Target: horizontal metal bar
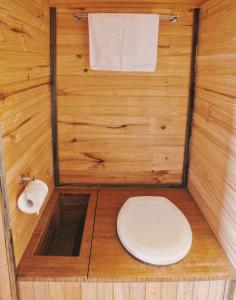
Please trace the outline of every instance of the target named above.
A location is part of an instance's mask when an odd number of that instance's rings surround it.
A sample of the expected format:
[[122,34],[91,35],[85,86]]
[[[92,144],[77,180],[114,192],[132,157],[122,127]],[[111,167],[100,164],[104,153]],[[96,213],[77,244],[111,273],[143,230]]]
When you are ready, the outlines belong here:
[[21,175],[18,180],[19,183],[22,184],[32,181],[36,180],[35,179],[34,175],[33,177],[26,177],[23,175]]
[[78,183],[61,183],[56,187],[59,188],[83,188],[100,189],[111,188],[118,189],[123,188],[121,189],[140,188],[184,188],[183,184],[181,183],[149,183],[145,184],[141,183],[128,183],[120,184],[110,183],[100,184],[82,183],[84,184]]
[[[172,23],[175,23],[180,16],[178,15],[159,15],[160,19],[167,20]],[[88,17],[88,13],[77,13],[79,14],[75,14],[74,17],[79,21],[83,19],[89,18]]]

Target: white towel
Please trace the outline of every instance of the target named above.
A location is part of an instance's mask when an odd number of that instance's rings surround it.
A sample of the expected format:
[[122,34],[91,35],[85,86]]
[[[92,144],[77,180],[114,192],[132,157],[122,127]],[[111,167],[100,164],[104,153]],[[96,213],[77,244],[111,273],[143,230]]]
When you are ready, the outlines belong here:
[[127,13],[123,14],[107,13],[92,13],[88,15],[89,24],[90,68],[93,70],[118,71],[131,71],[154,72],[156,67],[157,59],[158,31],[159,27],[159,15],[153,14],[131,14]]

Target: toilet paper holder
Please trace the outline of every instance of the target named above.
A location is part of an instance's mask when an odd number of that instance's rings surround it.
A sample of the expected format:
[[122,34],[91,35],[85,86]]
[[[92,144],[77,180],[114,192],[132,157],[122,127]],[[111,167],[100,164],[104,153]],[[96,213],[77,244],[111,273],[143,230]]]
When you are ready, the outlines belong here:
[[33,177],[27,177],[23,175],[22,174],[19,178],[18,182],[21,184],[27,183],[28,182],[36,180],[35,179],[34,175]]
[[29,214],[34,214],[38,215],[48,193],[48,187],[46,183],[34,177],[27,177],[23,175],[19,177],[18,182],[22,184],[24,184],[21,193],[18,198],[17,201],[17,205],[20,210],[24,213]]

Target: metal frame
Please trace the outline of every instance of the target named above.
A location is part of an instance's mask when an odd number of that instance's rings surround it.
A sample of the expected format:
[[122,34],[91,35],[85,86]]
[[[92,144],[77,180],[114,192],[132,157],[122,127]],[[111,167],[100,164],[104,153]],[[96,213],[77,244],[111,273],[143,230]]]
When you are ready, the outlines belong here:
[[188,107],[187,117],[186,132],[186,137],[184,155],[183,171],[182,182],[184,187],[186,187],[188,183],[188,176],[190,156],[190,147],[192,131],[192,124],[194,107],[195,93],[196,66],[197,48],[198,43],[199,25],[200,9],[195,9],[194,12],[194,16],[192,40],[192,53],[191,57],[190,76],[189,100]]
[[52,131],[52,135],[53,157],[54,180],[54,182],[55,186],[59,186],[59,173],[58,150],[58,140],[57,119],[57,96],[56,91],[57,87],[56,80],[56,60],[57,50],[56,43],[56,32],[57,34],[56,27],[56,8],[54,7],[50,7],[50,59],[51,81],[51,115]]

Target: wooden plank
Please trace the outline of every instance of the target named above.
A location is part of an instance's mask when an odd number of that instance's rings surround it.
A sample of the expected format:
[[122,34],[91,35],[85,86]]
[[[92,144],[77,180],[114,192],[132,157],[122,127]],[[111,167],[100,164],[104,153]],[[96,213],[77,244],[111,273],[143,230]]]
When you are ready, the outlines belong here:
[[151,283],[146,283],[146,300],[161,300],[162,292],[162,288],[161,283],[153,282],[149,282]]
[[172,282],[164,283],[163,281],[161,291],[161,299],[163,300],[167,300],[171,299],[176,300],[177,298],[177,296],[178,284],[174,282]]
[[0,128],[0,267],[1,271],[0,284],[0,298],[3,300],[13,300],[17,299],[16,275],[15,264],[14,251],[12,237],[12,231],[11,229],[10,218],[9,201],[7,193],[7,187],[5,169],[3,152],[2,135],[1,126]]
[[130,283],[130,295],[129,299],[132,300],[145,300],[146,296],[145,297],[146,291],[146,287],[145,283]]
[[95,282],[82,282],[81,284],[82,300],[96,300],[98,299],[97,286]]
[[192,300],[193,291],[194,283],[195,282],[188,281],[186,282],[180,282],[178,283],[177,300],[182,300],[180,299],[187,300]]
[[24,282],[23,280],[22,282],[18,282],[19,299],[22,300],[35,300],[33,284],[33,282],[29,281]]
[[235,300],[236,294],[236,281],[232,281],[228,280],[229,281],[226,281],[225,289],[224,298],[222,299],[227,300]]
[[162,282],[164,283],[152,282],[146,283],[146,289],[145,287],[145,283],[122,283],[114,282],[114,287],[116,286],[113,295],[113,283],[101,282],[59,282],[33,282],[25,281],[19,283],[20,293],[20,300],[36,299],[61,299],[72,300],[76,299],[87,300],[94,300],[98,299],[115,300],[139,299],[146,300],[189,300],[187,299],[195,300],[199,299],[216,300],[233,300],[235,285],[233,282],[229,282],[225,290],[226,281],[222,281],[200,282],[196,281],[192,282]]
[[64,285],[65,285],[66,295],[66,300],[82,300],[81,287],[81,283],[79,282],[65,282]]
[[[81,7],[71,6],[61,2],[57,9],[57,86],[58,108],[58,151],[60,180],[61,184],[135,184],[139,183],[148,184],[181,184],[182,180],[184,147],[178,149],[178,154],[157,158],[156,154],[161,152],[161,146],[173,146],[173,150],[179,146],[183,146],[185,141],[187,103],[188,99],[191,56],[191,45],[193,18],[193,13],[183,8],[179,11],[181,17],[175,25],[165,22],[161,22],[160,27],[157,70],[153,73],[138,73],[104,72],[95,72],[89,69],[88,25],[86,20],[77,23],[72,15],[79,11]],[[108,12],[116,7],[117,13],[122,7],[121,3],[103,4],[94,2],[83,8],[84,10]],[[139,153],[148,153],[144,162],[134,165],[130,154],[138,150],[136,161],[140,158]],[[84,159],[84,153],[103,159],[103,166],[94,166],[94,158],[87,162],[88,157]],[[149,10],[142,4],[136,4],[136,10]],[[132,2],[122,8],[127,12],[132,10]],[[153,6],[150,12],[158,12],[158,7]],[[159,7],[159,13],[167,12]],[[165,173],[164,177],[154,175]],[[170,103],[175,100],[175,105]],[[155,142],[159,143],[153,147]]]
[[114,300],[124,300],[129,299],[130,291],[130,287],[129,283],[122,283],[114,282]]
[[[151,0],[147,3],[144,1],[140,1],[139,4],[144,5],[142,4],[148,5],[152,5],[154,4],[161,7],[174,8],[179,8],[177,7],[186,8],[192,8],[201,7],[199,6],[207,0],[200,0],[173,0],[169,2],[168,1],[167,5],[165,0],[161,0],[155,1],[156,0]],[[80,7],[87,4],[86,1],[80,0],[81,1],[75,0],[66,1],[64,0],[50,0],[49,2],[51,6],[57,6],[61,7],[70,6],[74,7],[76,5]],[[122,0],[118,2],[120,6],[128,3],[129,5],[133,4],[137,5],[137,1],[133,0],[128,1],[126,0]],[[103,4],[103,1],[99,0],[93,0],[91,4],[98,6],[99,4]],[[112,6],[112,4],[117,4],[117,1],[113,0],[112,0],[110,5]]]
[[2,36],[0,46],[0,63],[2,67],[0,77],[0,117],[3,134],[3,140],[4,162],[6,167],[7,193],[9,201],[11,223],[14,245],[16,264],[18,264],[23,254],[40,217],[33,215],[26,215],[19,211],[16,204],[19,196],[23,189],[23,186],[18,184],[18,178],[23,174],[26,176],[34,176],[46,182],[49,187],[48,199],[53,189],[53,167],[52,160],[50,104],[50,67],[49,44],[49,13],[47,0],[41,0],[32,2],[16,0],[17,1],[1,1],[0,5],[1,13],[0,19]]
[[109,300],[113,299],[113,293],[114,295],[113,288],[113,283],[97,283],[97,290],[98,300]]
[[11,284],[11,278],[10,271],[9,267],[10,267],[8,258],[7,247],[5,237],[6,233],[5,233],[2,215],[2,196],[0,192],[0,267],[1,271],[0,284],[0,298],[3,300],[9,300],[13,299],[12,294],[12,292],[14,293],[14,290],[12,291]]
[[208,296],[208,300],[222,300],[224,296],[226,286],[226,282],[224,281],[212,281],[214,282],[210,282],[209,292]]
[[42,300],[42,299],[46,300],[50,300],[50,299],[49,282],[33,282],[34,295],[34,299],[37,300]]
[[66,292],[64,282],[49,282],[49,290],[50,300],[65,300],[66,298]]
[[210,283],[207,281],[197,281],[199,282],[195,282],[193,292],[193,300],[208,300],[209,290]]

